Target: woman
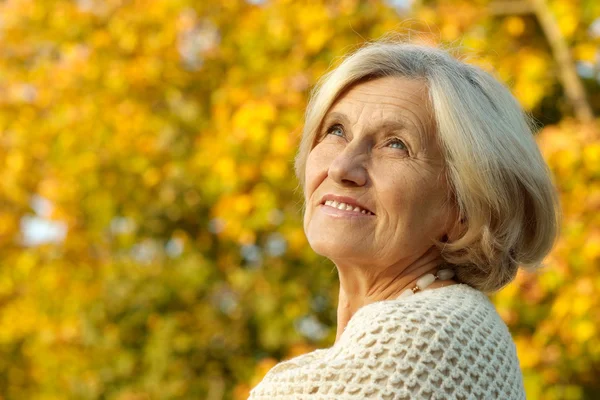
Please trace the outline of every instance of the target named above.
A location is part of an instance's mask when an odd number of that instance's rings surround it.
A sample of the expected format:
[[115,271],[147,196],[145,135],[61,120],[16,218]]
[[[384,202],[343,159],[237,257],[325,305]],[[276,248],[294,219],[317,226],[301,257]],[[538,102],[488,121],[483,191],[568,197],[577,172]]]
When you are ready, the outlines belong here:
[[304,229],[312,249],[335,262],[340,278],[337,337],[335,345],[277,364],[250,394],[250,399],[451,399],[521,399],[525,397],[516,349],[509,332],[485,294],[499,290],[515,277],[518,267],[536,267],[550,250],[558,233],[557,202],[549,174],[534,140],[530,122],[508,90],[480,68],[461,62],[442,50],[418,45],[381,42],[367,45],[347,58],[324,78],[309,103],[301,145],[296,162],[296,171],[305,193]]

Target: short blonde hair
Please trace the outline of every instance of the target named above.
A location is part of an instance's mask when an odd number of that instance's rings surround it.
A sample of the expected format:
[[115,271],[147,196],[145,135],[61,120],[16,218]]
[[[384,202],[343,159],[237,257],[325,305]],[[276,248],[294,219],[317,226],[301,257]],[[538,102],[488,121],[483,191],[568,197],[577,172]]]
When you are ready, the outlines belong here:
[[421,80],[426,83],[437,129],[437,138],[445,159],[445,172],[451,188],[450,198],[455,202],[463,228],[458,237],[446,242],[436,242],[446,263],[454,267],[458,280],[484,292],[494,292],[514,279],[519,266],[531,268],[538,266],[551,249],[558,235],[559,217],[557,196],[547,167],[533,137],[534,125],[507,88],[481,68],[462,62],[440,48],[415,44],[383,41],[368,44],[346,57],[340,65],[323,77],[313,92],[305,114],[305,125],[295,164],[296,176],[304,186],[306,160],[314,145],[316,135],[327,112],[343,92],[355,84],[380,77],[393,76]]

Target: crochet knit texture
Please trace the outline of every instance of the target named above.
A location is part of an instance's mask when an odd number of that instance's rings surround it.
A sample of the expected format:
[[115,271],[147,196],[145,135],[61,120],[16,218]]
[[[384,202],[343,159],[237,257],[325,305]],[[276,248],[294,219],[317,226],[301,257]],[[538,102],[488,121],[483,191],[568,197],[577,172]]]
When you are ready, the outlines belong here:
[[340,338],[331,348],[317,350],[278,364],[270,370],[259,385],[252,390],[249,399],[255,400],[270,399],[461,399],[524,399],[525,395],[519,363],[510,333],[486,295],[464,284],[460,284],[418,292],[410,297],[373,303],[363,307],[354,314]]

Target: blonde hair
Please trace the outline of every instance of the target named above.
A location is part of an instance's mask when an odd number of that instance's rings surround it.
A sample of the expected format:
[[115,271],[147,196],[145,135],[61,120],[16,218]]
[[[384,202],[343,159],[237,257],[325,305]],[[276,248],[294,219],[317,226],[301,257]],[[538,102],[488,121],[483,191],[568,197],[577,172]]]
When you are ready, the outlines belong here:
[[446,242],[436,242],[446,263],[454,266],[458,280],[484,292],[496,291],[514,279],[519,266],[530,268],[538,266],[551,249],[557,237],[559,224],[558,199],[548,169],[533,137],[534,125],[507,88],[481,68],[462,62],[440,48],[414,44],[382,41],[368,44],[346,57],[340,65],[323,77],[313,93],[305,114],[305,126],[295,164],[296,176],[304,186],[306,161],[324,116],[339,96],[351,86],[369,79],[392,76],[421,80],[426,83],[437,129],[437,137],[445,159],[447,177],[463,228],[458,237]]

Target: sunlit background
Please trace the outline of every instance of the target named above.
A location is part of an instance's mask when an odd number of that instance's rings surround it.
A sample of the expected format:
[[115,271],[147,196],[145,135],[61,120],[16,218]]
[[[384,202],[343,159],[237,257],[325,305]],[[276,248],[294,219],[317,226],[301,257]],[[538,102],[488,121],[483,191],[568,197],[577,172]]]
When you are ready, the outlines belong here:
[[462,47],[468,58],[505,81],[540,125],[538,140],[560,191],[563,210],[562,236],[544,269],[535,274],[524,274],[492,299],[515,339],[529,399],[599,399],[600,395],[600,137],[597,115],[600,111],[600,3],[596,0],[307,1],[177,0],[0,0],[0,399],[246,399],[248,392],[277,361],[332,344],[335,336],[336,274],[332,264],[314,255],[305,241],[301,221],[302,198],[291,168],[308,93],[319,77],[359,44],[393,31],[423,42]]

